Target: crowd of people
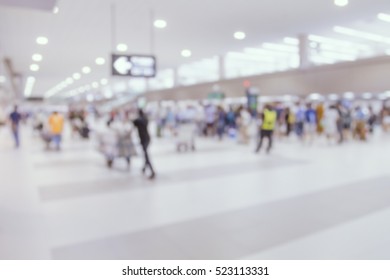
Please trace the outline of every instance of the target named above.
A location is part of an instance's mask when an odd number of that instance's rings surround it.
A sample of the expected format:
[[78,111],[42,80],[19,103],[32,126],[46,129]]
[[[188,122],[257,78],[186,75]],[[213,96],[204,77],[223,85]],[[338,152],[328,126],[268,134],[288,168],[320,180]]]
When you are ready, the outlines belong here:
[[231,105],[227,106],[210,104],[203,106],[195,106],[159,108],[155,114],[157,125],[157,136],[161,137],[165,135],[180,135],[180,131],[192,124],[195,137],[215,137],[220,140],[226,137],[236,139],[239,144],[249,144],[251,137],[250,132],[252,127],[257,127],[256,137],[258,141],[256,151],[260,150],[263,140],[267,137],[269,144],[268,151],[272,148],[273,137],[286,138],[294,135],[303,142],[312,143],[318,136],[324,136],[329,142],[342,143],[351,139],[366,141],[376,125],[381,125],[385,132],[390,131],[390,108],[383,105],[382,109],[375,111],[369,103],[363,103],[354,105],[350,102],[342,101],[331,103],[315,103],[301,101],[294,104],[286,104],[278,102],[266,104],[260,110],[251,110],[242,105]]
[[[111,133],[113,141],[107,144],[102,140],[102,152],[107,156],[107,163],[110,168],[115,157],[120,156],[125,157],[130,165],[130,159],[135,153],[134,145],[131,135],[131,130],[136,130],[144,157],[143,173],[148,173],[150,179],[155,178],[156,174],[150,159],[149,150],[151,139],[149,132],[149,118],[156,123],[156,137],[174,137],[180,152],[182,146],[195,150],[195,137],[214,138],[221,141],[225,138],[231,139],[242,145],[248,145],[255,138],[257,142],[254,152],[260,152],[265,139],[268,143],[266,153],[270,152],[273,146],[274,138],[288,138],[294,136],[304,143],[312,143],[316,139],[320,137],[326,138],[329,143],[342,143],[354,139],[361,141],[367,141],[380,125],[385,133],[390,131],[390,108],[384,102],[382,108],[373,108],[369,102],[352,103],[343,101],[332,103],[314,103],[301,101],[294,104],[289,104],[278,102],[265,104],[257,110],[251,109],[241,104],[219,105],[210,104],[205,105],[171,106],[144,110],[133,107],[129,109],[114,110],[106,117],[105,130]],[[53,146],[60,151],[66,116],[54,110],[49,114],[37,113],[31,116],[34,128],[45,142],[48,148]],[[87,119],[89,113],[84,110],[69,110],[67,116],[73,136],[78,135],[88,140],[91,129]],[[20,113],[16,105],[9,115],[8,119],[16,148],[20,148],[20,125],[30,116]],[[106,146],[115,147],[108,153]]]

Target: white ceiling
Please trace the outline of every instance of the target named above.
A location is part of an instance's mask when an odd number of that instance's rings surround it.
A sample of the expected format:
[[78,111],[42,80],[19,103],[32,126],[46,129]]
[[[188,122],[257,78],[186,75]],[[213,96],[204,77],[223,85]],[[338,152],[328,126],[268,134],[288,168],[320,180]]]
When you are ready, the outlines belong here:
[[[223,54],[229,51],[241,51],[246,47],[257,46],[265,42],[279,41],[286,36],[295,36],[302,33],[324,35],[336,38],[341,36],[332,31],[333,25],[340,25],[378,33],[390,37],[390,24],[378,21],[375,16],[380,12],[390,13],[389,0],[350,0],[350,5],[343,8],[334,6],[333,0],[214,0],[97,0],[65,0],[58,3],[60,10],[59,14],[43,11],[5,6],[0,5],[0,56],[11,57],[16,71],[26,76],[33,74],[37,80],[34,90],[34,95],[42,95],[48,90],[76,72],[80,72],[83,66],[90,66],[93,72],[84,76],[71,87],[75,87],[108,77],[110,73],[110,65],[97,66],[94,61],[96,57],[103,56],[108,61],[116,43],[126,43],[129,47],[128,54],[148,54],[152,52],[157,55],[159,69],[175,67],[184,63]],[[152,29],[150,12],[153,8],[155,18],[165,19],[169,25],[164,29]],[[32,62],[31,57],[33,53],[43,54],[43,61],[39,63],[41,69],[35,73],[30,72],[29,67]],[[111,3],[116,6],[115,42],[112,41],[111,22]],[[233,38],[233,33],[239,29],[247,33],[246,40],[238,41]],[[47,36],[49,40],[48,46],[37,45],[35,41],[37,36]],[[194,55],[190,58],[184,58],[179,54],[184,47],[190,49]],[[151,50],[151,30],[154,30],[155,40],[154,50]]]

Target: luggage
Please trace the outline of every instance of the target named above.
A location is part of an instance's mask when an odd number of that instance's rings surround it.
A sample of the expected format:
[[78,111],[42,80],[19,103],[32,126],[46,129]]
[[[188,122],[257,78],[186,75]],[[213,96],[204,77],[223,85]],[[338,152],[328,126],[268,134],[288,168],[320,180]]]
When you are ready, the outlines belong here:
[[176,130],[175,136],[176,138],[176,149],[179,153],[180,152],[184,149],[184,151],[186,151],[190,150],[195,151],[195,140],[196,128],[195,124],[189,123],[182,123]]
[[122,158],[126,160],[128,167],[130,167],[131,157],[135,156],[137,155],[135,147],[132,140],[131,133],[127,132],[122,132],[124,133],[112,131],[111,132],[105,133],[98,135],[98,150],[105,156],[106,160],[107,167],[112,168],[115,159]]

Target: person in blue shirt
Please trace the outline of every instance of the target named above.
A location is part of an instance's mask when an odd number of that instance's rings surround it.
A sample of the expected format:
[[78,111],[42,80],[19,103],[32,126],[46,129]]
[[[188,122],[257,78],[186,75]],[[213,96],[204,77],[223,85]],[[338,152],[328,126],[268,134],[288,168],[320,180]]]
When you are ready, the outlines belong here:
[[315,110],[312,106],[313,105],[309,103],[308,105],[307,103],[307,108],[305,112],[305,133],[307,138],[312,142],[317,130],[317,114]]
[[11,128],[15,143],[15,147],[17,148],[21,147],[20,146],[19,127],[21,119],[22,118],[20,113],[18,112],[18,108],[16,105],[14,108],[14,111],[10,114],[9,119],[11,124]]

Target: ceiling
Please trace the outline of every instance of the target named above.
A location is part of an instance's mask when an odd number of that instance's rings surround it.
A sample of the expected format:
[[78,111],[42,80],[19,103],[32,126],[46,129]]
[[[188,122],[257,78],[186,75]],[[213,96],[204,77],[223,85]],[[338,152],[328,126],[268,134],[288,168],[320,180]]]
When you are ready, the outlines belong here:
[[[331,0],[262,0],[207,0],[165,0],[67,0],[57,2],[59,13],[55,14],[51,11],[52,1],[20,1],[0,0],[0,57],[8,57],[12,59],[14,70],[26,76],[33,75],[37,78],[32,95],[42,96],[50,89],[77,71],[81,73],[82,66],[90,66],[92,71],[73,84],[71,88],[105,78],[110,78],[110,67],[108,63],[102,66],[95,65],[96,57],[103,57],[108,61],[117,43],[126,43],[129,47],[127,54],[156,54],[159,69],[174,68],[185,63],[224,54],[229,51],[241,51],[246,47],[257,46],[265,42],[276,42],[287,36],[296,36],[300,34],[315,34],[333,37],[344,37],[333,32],[333,26],[338,25],[356,28],[370,32],[374,32],[390,37],[390,23],[378,22],[376,15],[380,12],[390,13],[389,0],[350,0],[348,7],[336,7]],[[38,72],[31,72],[29,68],[34,53],[42,53],[43,59]],[[169,25],[164,29],[152,28],[152,10],[156,19],[165,19]],[[14,2],[36,3],[35,9],[8,6]],[[233,39],[233,33],[238,30],[246,32],[246,39],[241,41]],[[37,45],[35,41],[38,36],[46,36],[50,42],[46,46]],[[189,48],[193,54],[191,58],[185,58],[180,55],[181,49]],[[42,2],[46,2],[46,8],[42,8]],[[152,35],[154,43],[152,47]]]

